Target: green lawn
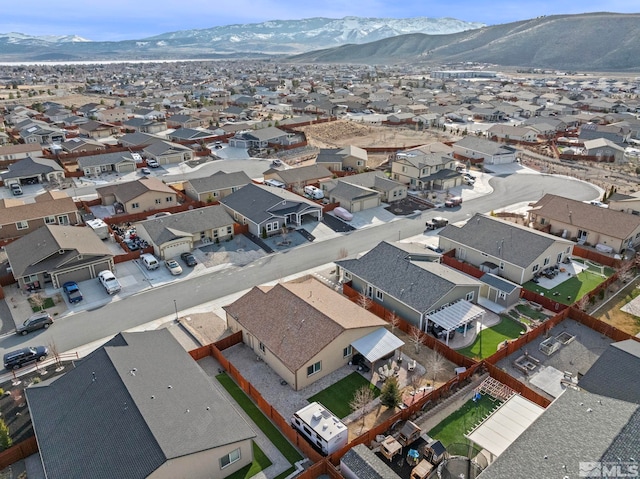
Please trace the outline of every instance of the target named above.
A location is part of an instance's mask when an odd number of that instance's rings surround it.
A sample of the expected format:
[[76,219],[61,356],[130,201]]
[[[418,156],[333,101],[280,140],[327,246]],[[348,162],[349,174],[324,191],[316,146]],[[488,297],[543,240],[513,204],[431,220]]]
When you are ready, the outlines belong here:
[[42,309],[45,309],[50,308],[55,306],[54,300],[52,298],[48,297],[44,299],[43,307],[41,308],[32,298],[28,298],[28,300],[32,309],[34,313],[39,311]]
[[[526,283],[522,286],[528,290],[541,294],[560,303],[570,305],[574,303],[585,295],[594,289],[605,280],[600,274],[599,269],[589,265],[587,269],[574,276],[566,280],[553,289],[547,289],[532,281]],[[604,273],[608,279],[616,270],[605,266]],[[584,262],[574,258],[574,261],[579,262],[584,264]]]
[[357,372],[354,372],[313,396],[307,399],[310,403],[315,401],[319,402],[341,419],[347,416],[352,412],[349,404],[353,398],[356,391],[364,386],[368,386],[377,398],[381,391]]
[[253,453],[254,457],[253,462],[227,477],[226,479],[248,479],[267,468],[272,464],[268,458],[255,442],[252,442]]
[[485,417],[500,404],[500,401],[492,401],[488,395],[482,395],[480,400],[476,402],[472,400],[467,401],[462,407],[450,415],[427,433],[431,437],[440,440],[446,448],[450,445],[458,443],[468,444],[469,442],[463,435],[467,433]]
[[537,320],[544,321],[550,317],[545,314],[536,310],[529,306],[525,304],[518,304],[515,309],[523,315],[529,318]]
[[279,450],[288,461],[293,464],[303,458],[301,455],[289,442],[243,391],[238,387],[231,377],[224,373],[216,376],[216,378],[252,420]]
[[502,317],[501,321],[496,325],[482,330],[471,345],[456,351],[468,357],[484,359],[490,356],[496,352],[500,343],[506,340],[518,338],[524,329],[522,325],[506,317]]

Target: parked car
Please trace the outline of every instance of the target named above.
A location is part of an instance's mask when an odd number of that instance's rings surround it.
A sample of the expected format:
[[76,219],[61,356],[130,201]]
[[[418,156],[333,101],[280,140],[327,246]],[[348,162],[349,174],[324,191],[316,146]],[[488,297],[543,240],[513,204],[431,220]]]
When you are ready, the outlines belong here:
[[435,217],[426,222],[426,226],[427,230],[434,230],[440,228],[442,228],[448,225],[448,219],[441,217]]
[[430,244],[425,247],[428,249],[439,254],[441,254],[445,251],[443,249],[436,245],[430,245]]
[[39,361],[44,361],[48,355],[49,351],[47,347],[43,346],[37,346],[35,347],[28,347],[9,352],[4,355],[4,367],[7,369],[11,369],[15,370],[29,363]]
[[168,268],[172,275],[179,275],[182,273],[182,269],[178,262],[174,259],[167,259],[169,260],[165,260],[165,266]]
[[156,168],[160,167],[160,165],[157,160],[153,159],[148,159],[146,163],[148,164],[146,165],[152,168]]
[[197,261],[195,257],[192,253],[188,252],[184,252],[180,256],[187,266],[191,267],[195,267],[197,265]]
[[460,206],[462,203],[462,197],[451,197],[445,201],[445,207],[451,208],[453,207]]
[[23,192],[21,186],[17,183],[12,183],[10,189],[11,187],[12,194],[15,196],[19,196],[23,194]]
[[98,279],[105,289],[108,294],[112,295],[117,293],[121,290],[121,286],[119,282],[115,276],[112,272],[108,270],[103,270],[98,275]]
[[63,290],[67,296],[69,303],[77,303],[83,300],[83,296],[81,292],[77,283],[75,282],[65,282],[63,285]]
[[274,159],[271,163],[270,167],[278,167],[282,166],[282,161],[278,159]]
[[30,316],[21,326],[16,329],[16,333],[21,335],[25,335],[31,332],[41,329],[47,329],[52,323],[53,325],[53,320],[49,313],[45,311],[41,311]]
[[151,170],[150,169],[146,167],[142,167],[140,170],[140,171],[143,175],[147,175],[151,174]]

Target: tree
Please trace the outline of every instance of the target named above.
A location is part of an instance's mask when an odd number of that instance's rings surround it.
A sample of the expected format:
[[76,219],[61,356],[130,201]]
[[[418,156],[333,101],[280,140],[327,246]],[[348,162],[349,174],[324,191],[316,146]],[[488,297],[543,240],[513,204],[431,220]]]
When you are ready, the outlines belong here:
[[418,328],[414,326],[410,330],[410,339],[415,349],[416,354],[420,353],[421,348],[423,344],[423,341],[425,336],[423,332]]
[[5,422],[3,418],[0,418],[0,447],[3,450],[7,449],[12,446],[13,442],[10,433],[9,429]]
[[434,350],[432,351],[427,360],[426,370],[431,373],[432,381],[433,381],[432,385],[435,389],[435,383],[439,374],[445,371],[447,361],[441,354]]
[[400,317],[394,312],[396,311],[392,311],[387,313],[387,320],[391,327],[391,332],[393,333],[400,323]]
[[367,296],[363,293],[359,293],[357,300],[357,304],[368,311],[371,307],[373,302],[372,299]]
[[37,308],[36,311],[43,311],[47,308],[45,307],[46,299],[41,293],[40,293],[35,293],[29,296],[29,301],[34,308]]
[[618,269],[618,278],[624,283],[625,283],[632,279],[635,273],[635,263],[632,259],[628,259],[623,261],[620,265]]
[[359,415],[362,420],[362,429],[365,423],[366,412],[365,407],[371,402],[375,399],[374,391],[368,386],[363,386],[356,390],[352,399],[349,404],[350,409],[354,412],[359,410]]
[[385,382],[382,388],[380,396],[380,403],[385,406],[391,409],[399,405],[401,401],[401,394],[396,377],[389,377]]
[[576,301],[575,306],[582,311],[586,311],[587,308],[589,304],[589,295],[585,294],[580,299]]

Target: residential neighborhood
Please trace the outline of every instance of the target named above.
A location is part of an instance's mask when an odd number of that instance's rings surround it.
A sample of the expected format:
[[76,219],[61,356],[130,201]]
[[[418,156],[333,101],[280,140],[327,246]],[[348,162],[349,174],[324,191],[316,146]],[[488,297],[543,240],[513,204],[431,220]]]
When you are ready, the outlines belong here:
[[[0,348],[5,359],[0,407],[0,472],[25,471],[21,479],[112,478],[355,478],[522,477],[521,470],[537,471],[540,477],[579,477],[585,462],[632,464],[639,447],[640,395],[634,377],[640,356],[640,310],[636,296],[640,235],[638,78],[538,70],[500,71],[485,63],[387,66],[286,63],[222,59],[214,61],[85,65],[0,66]],[[577,451],[577,437],[589,444]]]

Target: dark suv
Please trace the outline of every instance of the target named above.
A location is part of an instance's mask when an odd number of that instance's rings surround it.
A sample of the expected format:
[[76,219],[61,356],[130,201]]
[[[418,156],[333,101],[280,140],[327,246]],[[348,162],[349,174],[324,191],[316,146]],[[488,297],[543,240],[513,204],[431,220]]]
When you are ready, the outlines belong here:
[[28,363],[39,361],[44,361],[48,355],[48,348],[44,346],[38,346],[34,347],[27,347],[15,351],[9,352],[4,355],[4,367],[7,369],[18,369]]
[[52,323],[53,325],[53,320],[47,311],[37,313],[29,317],[21,326],[16,329],[17,334],[25,335],[30,332],[35,331],[42,328],[47,329]]

